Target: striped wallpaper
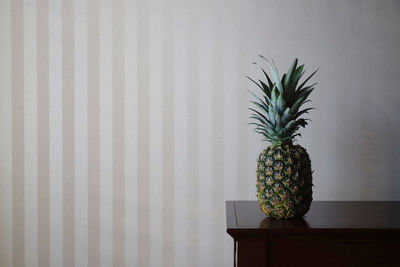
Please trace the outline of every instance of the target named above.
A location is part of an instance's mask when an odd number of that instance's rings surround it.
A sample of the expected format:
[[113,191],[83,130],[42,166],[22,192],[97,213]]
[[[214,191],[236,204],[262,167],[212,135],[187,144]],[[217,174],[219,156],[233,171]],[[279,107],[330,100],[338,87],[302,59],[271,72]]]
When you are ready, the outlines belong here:
[[[387,62],[386,52],[398,50],[400,34],[389,25],[399,25],[399,3],[393,0],[377,8],[374,0],[360,1],[267,1],[101,0],[0,0],[0,267],[91,266],[183,266],[233,266],[233,242],[225,232],[224,201],[228,199],[255,199],[255,159],[265,144],[248,129],[248,100],[246,75],[259,75],[253,63],[259,53],[275,58],[283,70],[296,55],[311,70],[318,66],[323,67],[318,78],[321,90],[316,93],[313,100],[319,111],[312,115],[313,123],[305,132],[301,143],[309,149],[315,170],[315,199],[395,199],[400,197],[400,185],[390,177],[378,184],[373,173],[387,174],[393,159],[400,159],[400,154],[388,154],[379,150],[385,143],[374,145],[380,118],[371,116],[366,125],[362,106],[378,107],[374,90],[365,88],[382,80],[396,89],[396,75],[400,72],[399,60]],[[398,91],[386,91],[385,119],[392,122],[390,131],[378,133],[390,141],[399,133],[400,122],[391,115],[395,104],[400,104]],[[386,51],[375,53],[375,46],[359,46],[370,39],[381,41]],[[349,126],[355,121],[370,131],[360,139],[353,136],[361,133]],[[335,88],[337,77],[357,89]],[[361,89],[365,91],[360,100],[351,103],[343,95],[358,96]],[[359,71],[354,79],[347,75],[343,64]],[[364,151],[350,149],[349,143],[364,146]],[[384,65],[389,64],[393,72],[385,72]],[[341,62],[339,58],[353,58],[351,62]],[[350,130],[338,131],[339,124]],[[376,169],[362,168],[375,163]],[[337,41],[352,38],[352,42]],[[345,181],[346,175],[351,175],[352,179]],[[369,84],[362,81],[369,76]]]

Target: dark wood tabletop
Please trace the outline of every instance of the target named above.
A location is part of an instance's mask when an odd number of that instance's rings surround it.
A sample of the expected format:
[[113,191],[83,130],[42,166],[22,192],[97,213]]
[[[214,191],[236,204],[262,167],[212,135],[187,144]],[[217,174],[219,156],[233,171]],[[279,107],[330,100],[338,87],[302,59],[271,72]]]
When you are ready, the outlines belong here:
[[253,228],[294,230],[303,229],[311,230],[320,228],[329,229],[381,229],[396,229],[400,230],[400,202],[392,201],[313,201],[310,210],[302,220],[279,220],[267,218],[262,212],[257,201],[226,201],[227,223],[227,229],[249,229]]
[[[400,201],[313,201],[310,210],[303,219],[279,220],[267,217],[262,212],[257,201],[226,201],[226,214],[227,232],[233,237],[235,245],[235,261],[239,266],[400,266],[400,256],[398,259],[396,251],[400,251]],[[288,249],[293,257],[286,257]]]

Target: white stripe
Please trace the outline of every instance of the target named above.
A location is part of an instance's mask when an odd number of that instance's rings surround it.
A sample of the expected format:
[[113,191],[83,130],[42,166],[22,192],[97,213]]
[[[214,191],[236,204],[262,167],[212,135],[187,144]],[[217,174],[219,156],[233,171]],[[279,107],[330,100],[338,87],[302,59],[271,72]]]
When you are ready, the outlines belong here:
[[75,58],[75,108],[75,265],[80,267],[88,266],[88,197],[88,150],[87,105],[88,101],[87,90],[87,4],[85,0],[74,1],[74,14],[75,18],[74,22]]
[[36,27],[36,6],[34,1],[25,0],[24,5],[24,84],[24,135],[25,153],[24,157],[25,187],[25,258],[26,266],[34,267],[38,265],[38,255],[37,244],[38,240],[37,221],[37,135],[37,78]]
[[12,267],[13,245],[13,239],[12,235],[13,231],[12,212],[12,150],[11,146],[12,142],[12,126],[11,115],[12,111],[11,102],[11,0],[6,1],[0,1],[0,85],[0,217],[0,266],[8,267]]
[[62,45],[61,0],[49,1],[49,20],[50,42],[49,46],[50,82],[50,108],[49,112],[50,120],[49,124],[50,132],[50,266],[62,266],[63,252],[63,245],[62,241],[63,229],[63,193],[62,186],[63,182],[62,177],[62,118]]
[[[236,55],[237,51],[237,46],[235,46],[233,40],[227,40],[231,45],[225,48],[224,63],[224,109],[224,200],[232,200],[237,199],[237,166],[236,162],[237,156],[237,105],[236,107],[237,99],[236,91],[237,85],[237,80],[231,78],[234,77],[243,76],[243,74],[237,74],[237,59]],[[228,234],[224,235],[225,240],[224,247],[224,261],[226,266],[233,266],[233,240]]]
[[211,247],[212,241],[212,194],[212,164],[211,160],[212,150],[212,100],[212,79],[210,71],[212,68],[212,60],[211,56],[212,49],[209,36],[206,30],[208,28],[203,26],[200,31],[199,38],[199,80],[201,89],[199,93],[199,152],[199,212],[199,266],[213,266],[213,261]]
[[113,161],[112,154],[112,2],[105,0],[100,0],[100,21],[99,38],[100,44],[99,48],[100,60],[100,137],[100,258],[101,266],[112,266],[113,260],[113,188],[112,165]]
[[174,103],[176,103],[175,110],[175,158],[175,200],[175,229],[178,229],[175,233],[175,255],[174,257],[176,266],[181,267],[187,266],[187,238],[188,220],[187,216],[188,212],[187,205],[187,187],[187,159],[188,155],[187,142],[187,65],[187,48],[186,39],[184,35],[185,31],[176,27],[175,48],[174,52],[175,88]]
[[163,194],[162,190],[163,186],[162,165],[162,127],[163,95],[163,57],[162,52],[163,46],[162,9],[161,2],[152,0],[149,4],[150,18],[149,29],[150,27],[149,38],[149,72],[151,76],[149,83],[150,90],[149,95],[149,131],[150,167],[149,171],[150,183],[150,223],[149,227],[150,237],[150,266],[162,266],[162,259],[163,253],[162,249],[163,239],[162,229],[163,201]]
[[125,28],[125,84],[126,88],[125,93],[126,97],[125,102],[125,171],[126,175],[125,190],[125,248],[126,266],[137,266],[138,253],[138,234],[137,215],[138,211],[137,200],[137,138],[138,133],[137,124],[137,38],[137,17],[130,14],[137,14],[137,10],[136,1],[125,1]]
[[236,47],[232,45],[225,48],[224,63],[224,100],[223,98],[224,104],[224,196],[226,200],[231,200],[235,199],[237,190],[237,165],[235,164],[237,155],[237,149],[236,145],[237,135],[237,112],[236,108],[237,98],[236,91],[237,83],[236,79],[232,79],[232,77],[237,77],[238,74],[235,67],[237,63],[236,56]]

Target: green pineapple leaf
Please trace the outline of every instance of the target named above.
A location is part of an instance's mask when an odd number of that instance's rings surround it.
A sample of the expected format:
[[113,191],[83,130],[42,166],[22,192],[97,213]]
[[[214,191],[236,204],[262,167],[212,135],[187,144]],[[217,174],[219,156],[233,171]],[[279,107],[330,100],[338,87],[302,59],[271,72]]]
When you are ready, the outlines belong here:
[[287,88],[294,89],[293,86],[294,76],[298,61],[298,59],[296,58],[289,69],[287,73],[287,76],[284,75],[285,78],[283,82],[284,87]]
[[316,73],[319,69],[319,68],[313,72],[309,77],[304,80],[302,84],[298,87],[298,90],[300,90]]
[[269,88],[271,88],[271,90],[274,85],[270,78],[263,68],[261,68],[261,69],[265,76],[267,80]]
[[292,142],[298,136],[302,135],[296,132],[302,127],[308,126],[309,119],[300,117],[315,108],[310,107],[299,109],[307,103],[312,101],[308,99],[315,88],[316,83],[308,85],[309,80],[314,76],[318,69],[300,83],[300,81],[304,74],[304,65],[298,65],[298,58],[294,60],[287,72],[280,76],[274,61],[269,61],[261,55],[259,56],[268,63],[271,73],[272,80],[269,74],[260,66],[261,70],[265,77],[265,81],[258,79],[258,81],[247,76],[248,79],[255,84],[261,91],[264,96],[258,96],[250,91],[249,92],[255,99],[250,101],[255,107],[248,110],[253,111],[249,118],[253,120],[251,124],[255,126],[254,131],[261,134],[264,138],[275,146],[279,146],[285,143]]

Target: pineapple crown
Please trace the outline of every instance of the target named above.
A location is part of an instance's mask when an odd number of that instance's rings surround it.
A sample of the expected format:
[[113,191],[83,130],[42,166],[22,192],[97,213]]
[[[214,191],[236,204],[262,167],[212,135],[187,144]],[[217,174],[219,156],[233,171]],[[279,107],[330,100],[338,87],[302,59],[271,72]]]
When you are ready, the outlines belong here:
[[255,126],[254,131],[263,135],[266,141],[271,142],[273,146],[277,146],[288,143],[292,143],[296,136],[301,136],[301,133],[296,133],[301,127],[305,127],[308,123],[309,119],[299,118],[304,114],[309,112],[312,108],[308,108],[300,109],[304,104],[312,101],[307,99],[313,90],[316,83],[309,85],[306,84],[318,70],[318,68],[299,85],[299,82],[304,73],[304,65],[297,66],[298,62],[297,57],[293,62],[288,71],[280,78],[277,68],[274,62],[270,62],[264,57],[260,55],[269,65],[271,71],[272,81],[264,69],[260,67],[266,79],[266,82],[259,80],[257,81],[247,76],[247,78],[255,84],[261,90],[263,95],[261,98],[249,91],[256,100],[250,102],[254,104],[256,109],[249,108],[252,112],[250,118],[255,121],[250,124]]

